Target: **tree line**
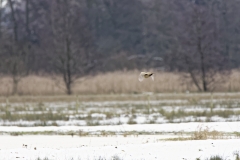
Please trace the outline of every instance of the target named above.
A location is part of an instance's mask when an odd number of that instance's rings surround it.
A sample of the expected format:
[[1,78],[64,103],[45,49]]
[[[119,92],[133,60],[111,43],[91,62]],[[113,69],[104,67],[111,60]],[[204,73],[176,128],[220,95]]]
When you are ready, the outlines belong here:
[[13,81],[13,94],[17,92],[18,83],[23,77],[33,73],[37,73],[42,72],[61,75],[64,81],[67,94],[72,94],[71,87],[76,80],[84,75],[101,72],[125,69],[142,69],[152,68],[169,71],[180,71],[188,73],[188,74],[199,91],[210,91],[214,89],[216,83],[223,80],[231,70],[240,66],[240,55],[239,51],[240,43],[240,1],[236,0],[128,0],[116,1],[118,0],[0,0],[0,73],[11,76]]

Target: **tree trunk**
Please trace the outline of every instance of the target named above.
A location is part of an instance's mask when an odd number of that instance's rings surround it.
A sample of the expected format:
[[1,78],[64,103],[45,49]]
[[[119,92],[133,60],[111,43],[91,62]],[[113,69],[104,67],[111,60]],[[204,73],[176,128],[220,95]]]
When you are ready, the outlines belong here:
[[17,95],[18,93],[18,83],[19,81],[15,78],[17,77],[13,77],[13,84],[12,95]]
[[194,73],[191,68],[190,63],[187,57],[185,55],[185,62],[188,68],[188,73],[189,71],[192,80],[195,85],[195,86],[199,89],[197,90],[201,92],[202,90],[200,86],[198,81],[197,80],[197,79],[194,74]]
[[15,15],[15,10],[14,9],[12,0],[8,0],[11,10],[11,15],[14,26],[14,37],[16,43],[18,40],[18,27]]
[[199,89],[197,90],[201,92],[202,90],[198,83],[198,82],[193,72],[191,71],[189,71],[191,77],[195,85],[195,86]]
[[201,64],[201,69],[202,75],[201,73],[202,77],[201,77],[202,79],[203,91],[205,92],[209,91],[208,90],[206,79],[206,73],[204,59],[204,57],[205,59],[204,54],[202,50],[201,43],[201,39],[199,36],[198,41],[198,51],[200,55],[200,59],[201,63],[200,66]]
[[18,83],[19,81],[17,77],[18,76],[17,73],[17,66],[16,62],[13,62],[12,74],[11,72],[12,76],[12,80],[13,84],[12,95],[16,95],[18,91]]
[[67,94],[70,95],[72,94],[71,83],[67,83],[66,86],[67,90]]
[[204,63],[204,56],[202,52],[200,52],[201,54],[201,64],[202,78],[203,91],[205,92],[209,91],[208,90],[206,79],[206,73]]
[[65,43],[66,41],[66,56],[67,54],[66,61],[66,68],[65,83],[67,91],[67,94],[69,95],[73,94],[72,93],[71,87],[73,82],[72,79],[71,64],[70,64],[72,59],[71,54],[71,48],[70,50],[71,44],[69,39],[67,36]]

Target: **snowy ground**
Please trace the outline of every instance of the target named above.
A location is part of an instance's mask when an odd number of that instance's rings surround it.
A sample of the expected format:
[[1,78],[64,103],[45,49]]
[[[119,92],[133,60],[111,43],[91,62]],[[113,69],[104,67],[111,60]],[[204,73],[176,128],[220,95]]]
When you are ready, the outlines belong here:
[[86,132],[93,133],[100,131],[124,132],[128,132],[135,131],[140,133],[141,132],[148,132],[154,134],[155,132],[162,133],[166,133],[187,132],[192,132],[198,130],[199,127],[206,128],[206,127],[210,129],[210,130],[214,130],[222,132],[240,132],[240,122],[193,122],[189,123],[182,123],[160,124],[147,124],[127,125],[123,125],[101,126],[63,126],[55,127],[57,126],[41,127],[20,127],[10,126],[12,127],[6,126],[0,126],[0,132],[4,133],[13,132],[40,132],[38,133],[49,131],[54,131],[59,133],[61,132],[78,131],[82,131]]
[[23,127],[38,126],[87,126],[110,125],[133,124],[154,124],[173,123],[196,122],[229,122],[240,121],[240,99],[200,99],[196,98],[185,99],[163,100],[129,101],[114,101],[92,102],[52,102],[42,103],[44,102],[36,103],[0,103],[0,125],[5,126],[19,126]]
[[[179,138],[189,137],[189,134],[184,133],[198,131],[199,126],[226,133],[240,132],[240,122],[213,122],[211,123],[191,123],[169,124],[122,125],[112,126],[73,126],[51,127],[0,127],[0,131],[4,133],[13,132],[39,132],[39,134],[44,131],[55,131],[58,133],[62,132],[77,131],[81,130],[90,133],[99,133],[102,131],[107,131],[116,132],[116,135],[92,136],[86,136],[80,137],[79,135],[55,136],[57,135],[50,136],[36,135],[12,136],[4,135],[0,136],[0,160],[12,160],[16,159],[29,160],[34,160],[48,158],[47,160],[111,160],[115,159],[130,160],[195,160],[198,158],[205,160],[210,157],[218,155],[227,160],[235,160],[235,153],[240,152],[240,141],[239,137],[233,136],[229,136],[228,139],[221,139],[215,140],[211,139],[205,140],[186,140],[182,141],[172,140],[175,138]],[[129,132],[135,131],[137,133],[147,132],[153,135],[142,135],[132,134],[124,136],[119,134],[119,133],[124,131]],[[23,148],[23,144],[28,146]]]
[[[110,160],[119,158],[125,160],[196,160],[197,157],[203,160],[212,156],[218,155],[229,160],[235,160],[235,156],[234,153],[240,151],[240,140],[233,139],[225,140],[209,140],[187,141],[170,141],[158,140],[167,137],[161,136],[152,136],[124,137],[120,136],[114,137],[81,137],[59,136],[21,136],[17,137],[5,136],[0,136],[0,154],[1,160],[13,160],[17,159],[26,160],[35,160],[38,158],[43,159],[46,157],[50,160],[100,160],[105,159]],[[23,143],[27,145],[27,149],[22,147]]]
[[[0,160],[13,160],[17,159],[32,160],[107,160],[117,160],[121,159],[126,160],[195,160],[198,158],[205,160],[211,156],[219,155],[227,160],[235,160],[235,153],[240,153],[240,100],[232,94],[226,98],[226,94],[216,94],[215,99],[209,94],[186,94],[185,98],[181,98],[182,95],[174,99],[157,99],[151,100],[151,96],[146,100],[107,101],[81,102],[77,101],[67,102],[11,103],[7,101],[4,103],[0,103]],[[214,131],[220,135],[216,139],[198,140],[189,140],[194,133],[200,129],[205,129],[209,132]],[[28,146],[23,148],[23,144]]]

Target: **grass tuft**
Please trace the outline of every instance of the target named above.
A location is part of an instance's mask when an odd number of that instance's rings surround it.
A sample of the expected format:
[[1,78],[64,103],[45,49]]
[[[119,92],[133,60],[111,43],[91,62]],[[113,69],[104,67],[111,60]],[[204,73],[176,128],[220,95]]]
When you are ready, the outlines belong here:
[[220,156],[216,155],[217,156],[210,156],[212,157],[205,159],[208,160],[226,160],[226,159]]
[[232,154],[237,157],[234,159],[236,160],[240,160],[240,152],[238,151],[236,151]]
[[199,126],[197,130],[192,134],[191,139],[194,140],[199,140],[214,139],[223,139],[224,137],[223,133],[219,132],[220,131],[212,130],[212,131],[208,128],[210,127],[206,127],[204,128],[203,126]]

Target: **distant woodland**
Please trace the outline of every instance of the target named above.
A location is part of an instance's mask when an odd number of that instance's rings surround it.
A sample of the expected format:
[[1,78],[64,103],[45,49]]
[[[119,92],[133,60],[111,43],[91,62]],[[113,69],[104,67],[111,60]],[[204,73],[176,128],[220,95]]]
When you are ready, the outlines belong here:
[[213,84],[223,80],[230,74],[231,70],[240,68],[240,0],[0,0],[0,70],[1,76],[6,75],[12,77],[13,87],[13,93],[17,92],[18,83],[22,78],[32,74],[36,74],[43,73],[61,75],[65,85],[67,95],[72,93],[71,87],[76,80],[84,76],[99,73],[118,70],[151,69],[170,72],[183,72],[188,74],[198,91],[210,91],[215,89]]

